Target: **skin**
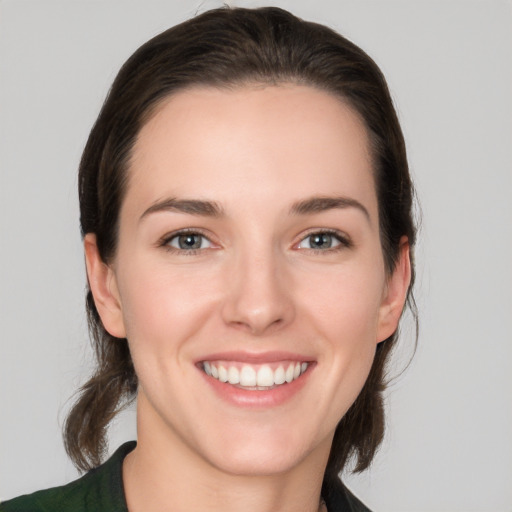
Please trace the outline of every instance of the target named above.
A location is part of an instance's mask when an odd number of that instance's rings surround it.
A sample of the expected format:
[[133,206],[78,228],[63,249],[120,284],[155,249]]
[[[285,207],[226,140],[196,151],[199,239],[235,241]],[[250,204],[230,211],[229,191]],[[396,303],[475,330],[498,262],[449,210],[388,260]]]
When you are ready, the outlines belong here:
[[[339,99],[310,87],[293,85],[242,87],[229,91],[210,88],[192,89],[177,93],[164,102],[141,131],[133,151],[127,191],[120,213],[119,245],[114,259],[108,266],[100,260],[93,233],[84,238],[89,281],[103,323],[110,334],[128,339],[140,387],[138,397],[138,447],[125,459],[123,477],[130,511],[232,510],[261,511],[318,510],[321,483],[335,427],[360,392],[373,362],[376,344],[396,331],[410,279],[408,243],[403,238],[397,267],[391,276],[385,271],[379,233],[377,200],[365,127],[357,115]],[[299,390],[278,404],[241,405],[219,394],[196,364],[210,354],[236,351],[240,359],[284,350],[311,361]],[[168,199],[212,201],[222,212],[215,216],[153,207]],[[293,206],[318,198],[348,198],[341,206],[299,213]],[[194,251],[181,250],[176,233],[185,228],[194,231],[201,247]],[[312,233],[332,235],[320,248],[312,248]]]

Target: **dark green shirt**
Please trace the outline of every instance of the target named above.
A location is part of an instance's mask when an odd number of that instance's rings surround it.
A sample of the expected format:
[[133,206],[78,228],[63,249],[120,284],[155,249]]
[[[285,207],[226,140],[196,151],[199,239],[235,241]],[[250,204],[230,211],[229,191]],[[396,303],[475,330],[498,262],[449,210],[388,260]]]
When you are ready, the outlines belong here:
[[[133,441],[124,444],[114,453],[110,459],[100,466],[90,471],[82,477],[66,485],[36,492],[32,494],[18,497],[0,504],[0,512],[128,512],[124,492],[122,478],[122,464],[125,457],[137,445]],[[339,481],[328,484],[324,482],[322,494],[329,512],[371,512]]]

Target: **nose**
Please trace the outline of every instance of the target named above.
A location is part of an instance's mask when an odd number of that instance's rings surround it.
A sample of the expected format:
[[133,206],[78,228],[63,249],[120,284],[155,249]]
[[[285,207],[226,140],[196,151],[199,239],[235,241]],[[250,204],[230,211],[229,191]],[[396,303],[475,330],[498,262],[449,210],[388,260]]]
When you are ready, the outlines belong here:
[[279,257],[270,250],[256,255],[254,251],[244,256],[240,255],[229,270],[228,275],[225,300],[223,306],[223,318],[226,323],[232,326],[246,331],[255,336],[260,336],[274,332],[288,325],[293,319],[295,315],[290,278],[288,280],[284,262],[279,261]]

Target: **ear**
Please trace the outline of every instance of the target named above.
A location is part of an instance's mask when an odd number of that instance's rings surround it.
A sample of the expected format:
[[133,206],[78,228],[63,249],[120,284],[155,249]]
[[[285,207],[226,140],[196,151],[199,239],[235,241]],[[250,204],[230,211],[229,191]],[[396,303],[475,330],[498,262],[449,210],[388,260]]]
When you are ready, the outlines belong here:
[[126,333],[122,312],[122,308],[115,275],[111,267],[101,259],[97,245],[96,235],[92,233],[87,233],[84,238],[84,247],[88,280],[91,291],[93,295],[95,304],[105,329],[113,336],[120,338],[126,338]]
[[403,236],[400,241],[399,256],[395,268],[392,274],[388,279],[379,313],[379,318],[377,342],[378,343],[386,339],[396,331],[404,307],[411,278],[410,246],[407,237]]

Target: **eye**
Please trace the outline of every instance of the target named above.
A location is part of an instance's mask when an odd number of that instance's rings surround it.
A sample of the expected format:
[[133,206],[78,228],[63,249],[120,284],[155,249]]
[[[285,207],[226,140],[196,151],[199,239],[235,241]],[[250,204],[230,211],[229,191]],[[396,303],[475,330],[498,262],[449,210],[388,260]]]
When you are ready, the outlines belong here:
[[212,243],[207,237],[200,233],[196,232],[181,232],[169,238],[165,241],[164,245],[171,248],[184,251],[192,251],[211,248],[212,247]]
[[346,247],[350,245],[346,239],[339,234],[327,231],[319,231],[310,234],[301,240],[297,247],[299,249],[308,249],[324,251],[331,249],[341,248],[342,246]]

